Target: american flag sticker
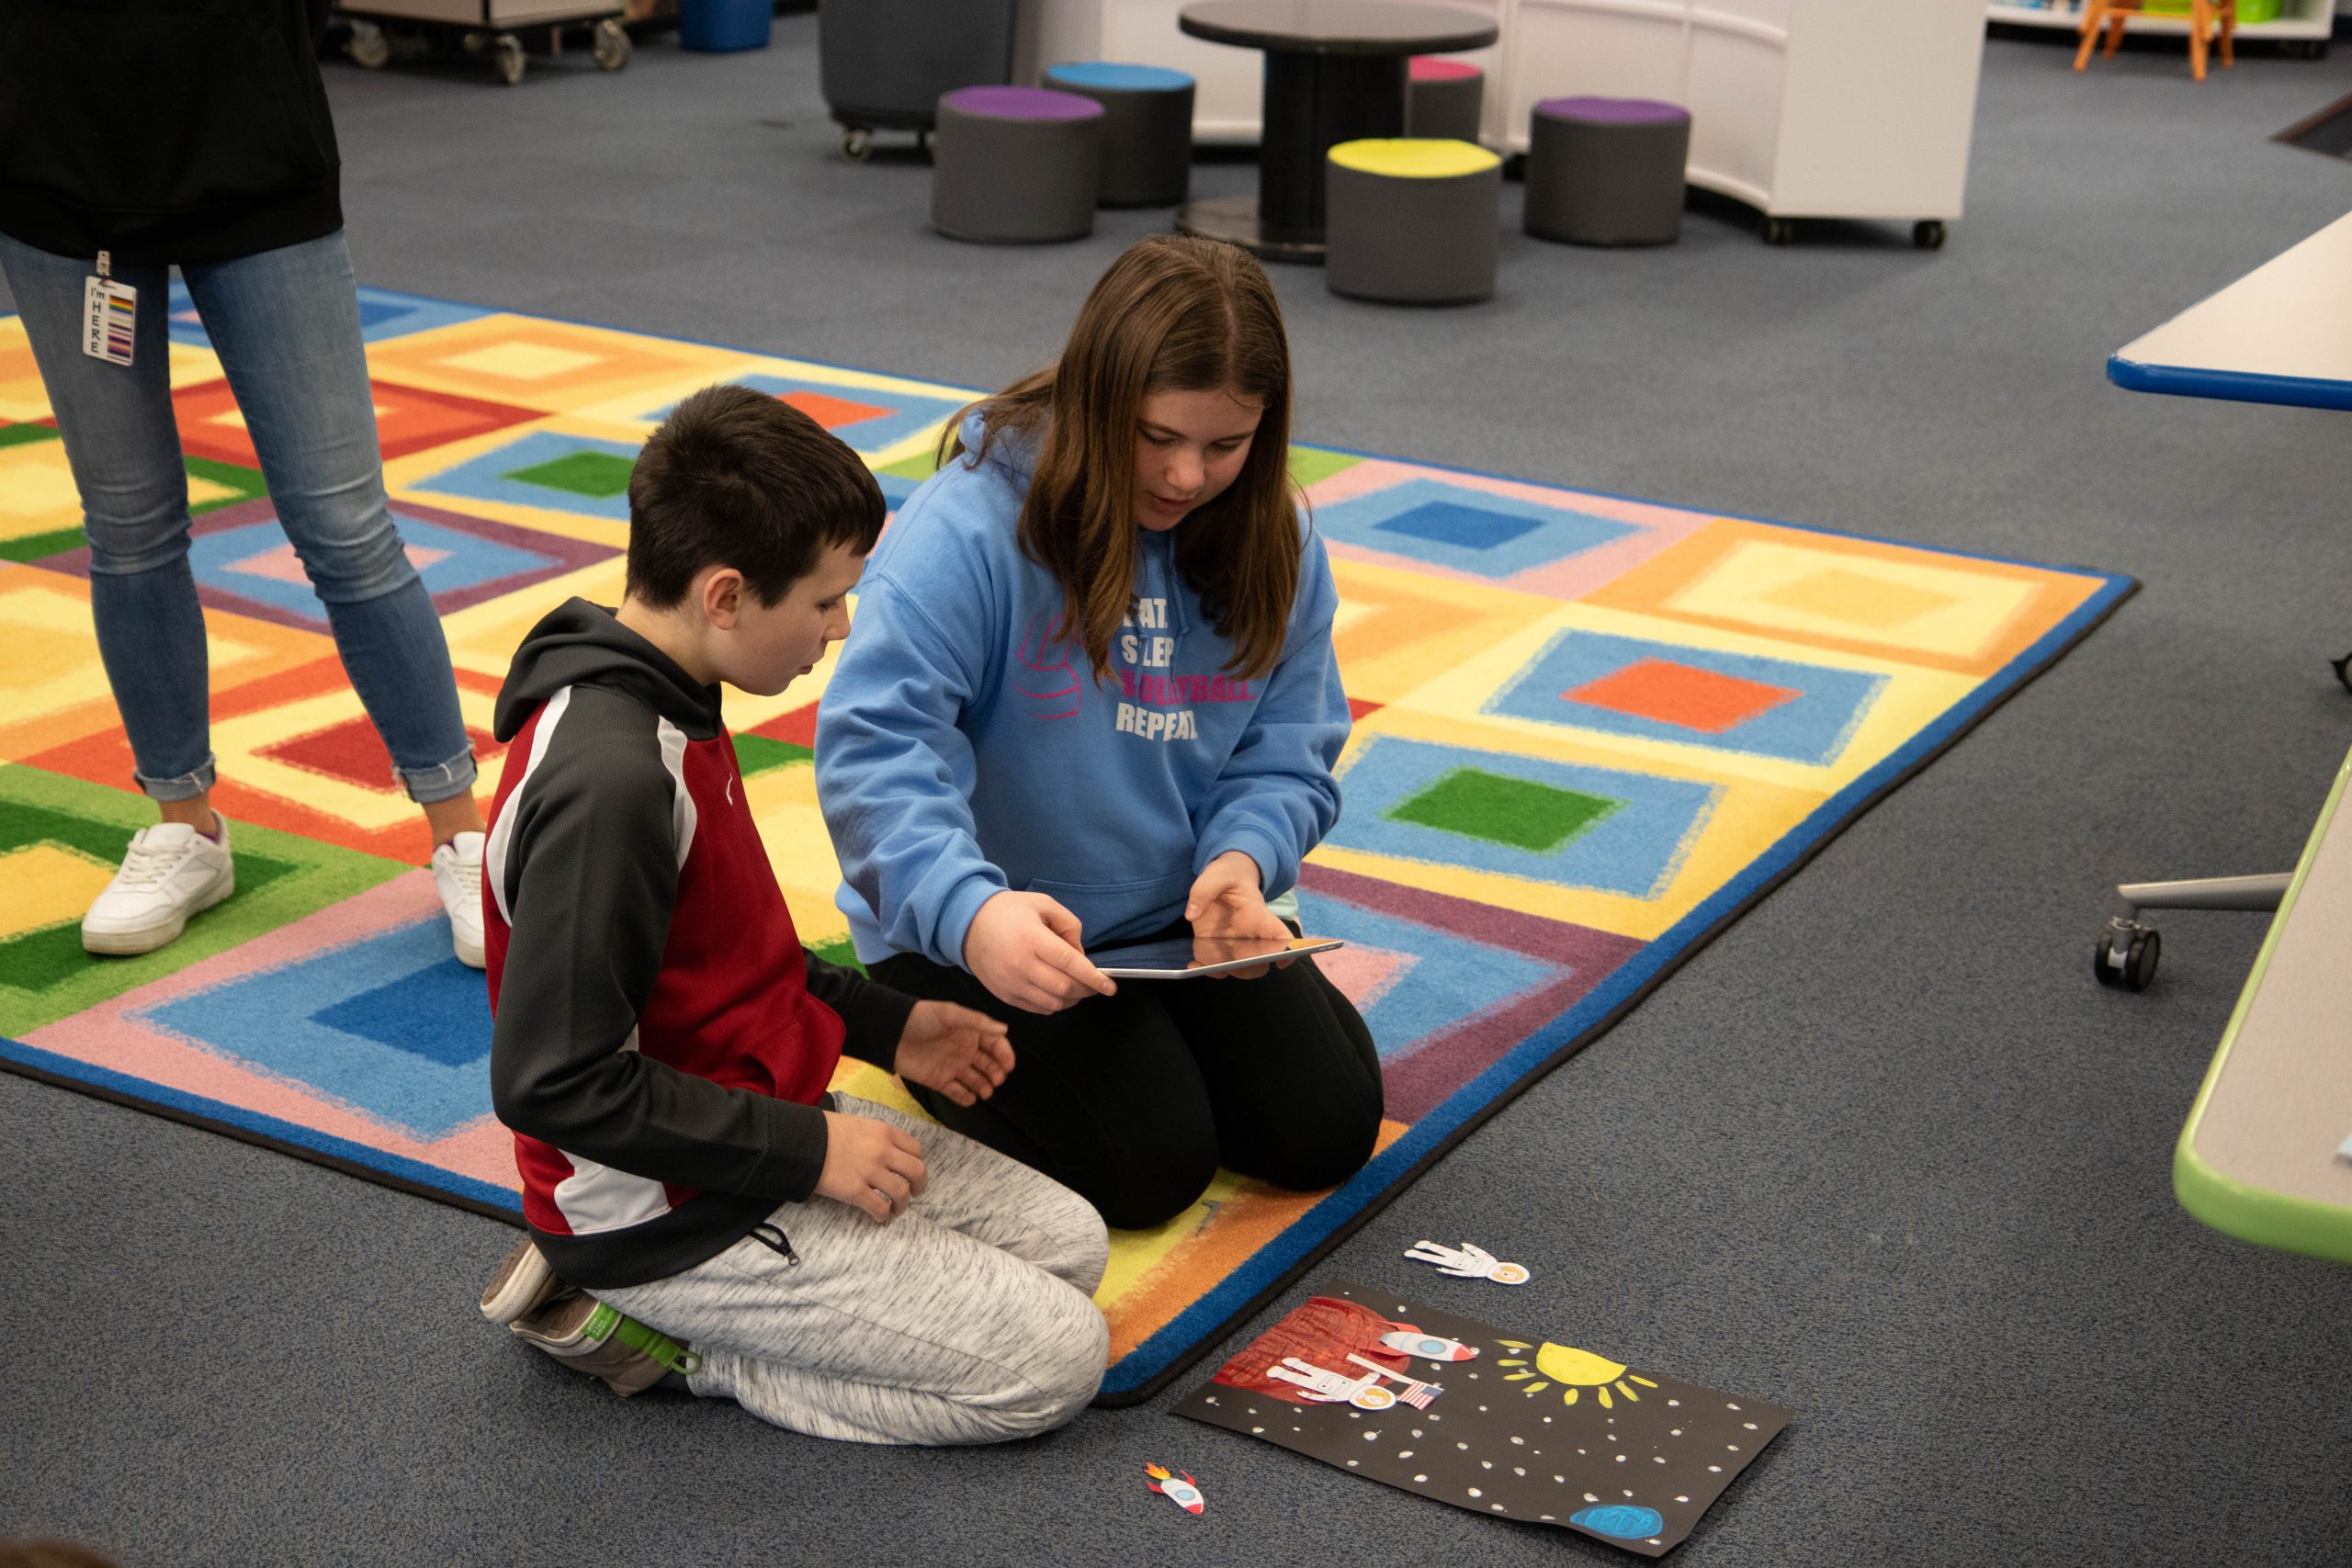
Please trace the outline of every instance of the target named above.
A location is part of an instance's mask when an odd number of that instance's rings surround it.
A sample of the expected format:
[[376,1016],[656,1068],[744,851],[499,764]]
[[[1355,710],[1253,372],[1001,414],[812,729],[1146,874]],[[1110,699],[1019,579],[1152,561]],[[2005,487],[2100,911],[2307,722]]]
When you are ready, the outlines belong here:
[[130,366],[133,360],[137,290],[131,286],[93,276],[85,279],[85,338],[84,348],[86,355],[123,366]]

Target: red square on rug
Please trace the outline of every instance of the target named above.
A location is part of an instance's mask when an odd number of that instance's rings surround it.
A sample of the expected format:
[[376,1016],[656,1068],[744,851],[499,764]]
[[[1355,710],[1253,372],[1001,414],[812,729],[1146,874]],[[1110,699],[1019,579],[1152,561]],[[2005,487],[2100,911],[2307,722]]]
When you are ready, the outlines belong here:
[[805,390],[796,390],[779,396],[778,400],[806,414],[828,431],[893,413],[895,410]]
[[1646,658],[1561,694],[1563,699],[1709,734],[1721,734],[1801,696],[1801,692],[1663,660]]
[[[390,757],[372,723],[363,716],[350,719],[258,749],[259,754],[323,776],[380,793],[393,793],[400,787],[394,776]],[[484,761],[501,753],[504,748],[490,735],[468,726],[467,733],[478,761]]]

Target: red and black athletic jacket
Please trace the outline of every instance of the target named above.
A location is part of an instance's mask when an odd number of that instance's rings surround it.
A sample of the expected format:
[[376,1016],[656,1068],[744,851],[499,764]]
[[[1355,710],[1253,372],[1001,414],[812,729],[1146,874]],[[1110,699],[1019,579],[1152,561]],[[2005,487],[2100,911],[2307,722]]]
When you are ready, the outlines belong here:
[[510,744],[488,831],[484,876],[488,978],[495,1021],[491,1070],[496,1114],[515,1133],[526,1220],[560,1277],[588,1289],[645,1282],[681,1271],[726,1249],[783,1202],[810,1196],[828,1144],[820,1102],[842,1049],[888,1070],[912,1000],[803,951],[749,809],[718,695],[605,610],[575,598],[542,619],[522,644],[496,705],[495,734]]

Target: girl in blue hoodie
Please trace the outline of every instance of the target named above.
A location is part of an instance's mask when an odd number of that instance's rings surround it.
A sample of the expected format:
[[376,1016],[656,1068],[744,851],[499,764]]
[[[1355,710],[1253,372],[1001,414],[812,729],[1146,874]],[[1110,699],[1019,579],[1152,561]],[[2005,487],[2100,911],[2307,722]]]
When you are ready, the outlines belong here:
[[1332,772],[1351,726],[1329,634],[1338,599],[1324,549],[1294,503],[1286,468],[1291,388],[1287,344],[1271,284],[1244,251],[1172,234],[1144,241],[1114,263],[1085,302],[1058,362],[970,410],[945,445],[941,470],[907,501],[866,566],[853,639],[824,695],[815,747],[819,794],[845,877],[837,899],[869,972],[900,992],[989,1010],[1010,1022],[1015,1068],[992,1099],[968,1108],[915,1090],[940,1122],[1061,1179],[1120,1228],[1161,1224],[1196,1201],[1219,1165],[1298,1190],[1335,1185],[1370,1158],[1384,1104],[1377,1053],[1362,1018],[1308,958],[1237,980],[1116,985],[1090,964],[1084,948],[1182,934],[1283,937],[1301,861],[1337,820],[1340,795]]

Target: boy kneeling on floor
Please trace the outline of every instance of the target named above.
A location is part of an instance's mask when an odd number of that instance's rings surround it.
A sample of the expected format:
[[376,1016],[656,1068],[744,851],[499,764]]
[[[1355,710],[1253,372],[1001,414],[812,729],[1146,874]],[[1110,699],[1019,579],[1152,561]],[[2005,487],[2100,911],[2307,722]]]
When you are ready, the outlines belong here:
[[981,1443],[1031,1435],[1067,1421],[1093,1397],[1105,1366],[1107,1325],[1090,1297],[1107,1263],[1105,1227],[1087,1201],[1023,1165],[939,1126],[826,1089],[842,1051],[967,1104],[989,1096],[1014,1065],[1003,1025],[974,1010],[903,996],[804,952],[749,810],[718,685],[777,694],[849,631],[846,601],[886,517],[878,485],[854,453],[793,408],[741,386],[712,386],[681,402],[647,444],[632,475],[625,598],[616,614],[574,598],[539,622],[519,648],[496,708],[496,735],[510,747],[485,845],[484,887],[495,1110],[514,1134],[530,1237],[505,1259],[481,1302],[485,1315],[627,1395],[671,1376],[795,1431],[871,1443]]

